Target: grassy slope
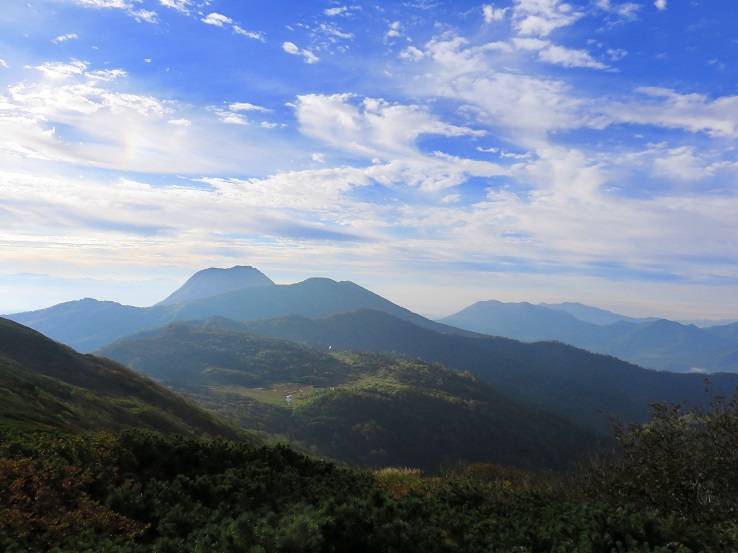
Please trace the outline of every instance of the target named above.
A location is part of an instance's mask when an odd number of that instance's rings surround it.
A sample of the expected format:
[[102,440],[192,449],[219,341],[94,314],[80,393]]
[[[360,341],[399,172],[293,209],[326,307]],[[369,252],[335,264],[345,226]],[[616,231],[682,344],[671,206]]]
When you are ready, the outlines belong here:
[[102,350],[103,354],[127,364],[144,373],[160,379],[218,413],[235,419],[244,427],[284,436],[311,451],[345,462],[367,466],[407,465],[433,470],[445,462],[480,460],[526,466],[561,468],[594,442],[594,437],[561,418],[517,404],[474,377],[418,360],[360,353],[323,353],[283,340],[257,337],[239,330],[178,324],[115,344]]
[[127,425],[166,432],[180,432],[188,434],[208,433],[236,438],[243,434],[179,396],[118,363],[90,355],[82,355],[23,326],[0,318],[0,424],[6,427],[29,428],[43,427],[71,431],[95,429],[119,429]]

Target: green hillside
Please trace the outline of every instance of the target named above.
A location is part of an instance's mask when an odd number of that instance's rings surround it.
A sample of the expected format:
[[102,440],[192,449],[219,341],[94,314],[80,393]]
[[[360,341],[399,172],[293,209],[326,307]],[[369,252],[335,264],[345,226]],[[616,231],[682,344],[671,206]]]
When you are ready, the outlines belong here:
[[[705,375],[673,373],[646,369],[610,356],[592,353],[560,342],[527,343],[505,338],[482,335],[467,336],[433,331],[377,311],[358,310],[316,319],[295,316],[244,323],[241,328],[259,335],[276,336],[310,344],[319,349],[334,348],[378,352],[391,352],[441,363],[445,366],[462,371],[468,371],[497,390],[514,399],[563,416],[582,425],[607,431],[610,417],[623,417],[627,420],[646,421],[649,415],[649,405],[655,402],[666,401],[699,403],[707,400]],[[709,376],[714,394],[731,395],[738,385],[738,374],[713,374]]]
[[243,331],[209,326],[196,327],[179,324],[118,342],[99,353],[126,364],[175,388],[217,413],[235,419],[242,427],[282,436],[308,450],[349,464],[374,467],[406,465],[435,471],[443,463],[480,461],[561,469],[595,446],[596,436],[559,417],[515,403],[471,375],[415,359],[360,353],[324,353],[284,340],[254,336]]
[[147,378],[132,371],[119,363],[89,355],[82,355],[45,337],[37,332],[5,319],[0,319],[0,427],[22,429],[42,428],[66,431],[75,431],[110,429],[114,430],[129,426],[165,432],[177,432],[195,435],[205,433],[233,438],[247,438],[244,434]]

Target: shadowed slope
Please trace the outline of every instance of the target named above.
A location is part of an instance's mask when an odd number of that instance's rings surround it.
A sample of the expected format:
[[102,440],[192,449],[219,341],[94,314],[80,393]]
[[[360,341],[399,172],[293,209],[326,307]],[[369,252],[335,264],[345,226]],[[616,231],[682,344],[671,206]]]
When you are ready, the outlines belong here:
[[78,353],[26,327],[5,319],[0,319],[0,423],[7,426],[36,427],[40,425],[64,430],[115,429],[125,426],[133,426],[166,432],[179,432],[191,434],[206,433],[236,438],[243,434],[150,380],[111,360]]

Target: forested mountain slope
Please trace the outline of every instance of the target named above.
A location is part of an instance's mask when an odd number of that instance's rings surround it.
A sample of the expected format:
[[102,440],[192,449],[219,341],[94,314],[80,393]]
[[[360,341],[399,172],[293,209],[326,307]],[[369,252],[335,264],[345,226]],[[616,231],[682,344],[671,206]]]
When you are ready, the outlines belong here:
[[[274,320],[256,321],[244,324],[243,328],[257,334],[281,337],[312,344],[316,347],[394,353],[435,361],[457,370],[468,371],[510,397],[567,417],[579,423],[606,429],[610,416],[622,416],[628,419],[643,421],[650,415],[648,405],[655,402],[688,400],[694,405],[707,399],[705,375],[649,370],[610,356],[596,354],[558,342],[527,343],[505,338],[482,335],[468,336],[435,332],[377,311],[359,310],[317,319],[292,316]],[[714,374],[709,376],[714,393],[730,395],[738,384],[738,374]],[[210,324],[222,324],[216,320]]]
[[410,466],[435,471],[442,463],[482,461],[529,467],[562,468],[596,447],[596,432],[583,430],[561,417],[516,403],[473,376],[419,360],[372,354],[322,352],[281,339],[261,337],[233,328],[233,324],[220,320],[221,325],[200,327],[178,324],[125,339],[99,351],[196,399],[217,413],[232,417],[244,427],[286,436],[308,450],[346,463],[365,466]]
[[45,428],[70,431],[116,429],[131,426],[166,432],[178,432],[196,435],[202,433],[245,439],[246,435],[149,379],[112,360],[80,354],[65,346],[51,340],[31,329],[5,319],[0,319],[0,426],[16,428]]

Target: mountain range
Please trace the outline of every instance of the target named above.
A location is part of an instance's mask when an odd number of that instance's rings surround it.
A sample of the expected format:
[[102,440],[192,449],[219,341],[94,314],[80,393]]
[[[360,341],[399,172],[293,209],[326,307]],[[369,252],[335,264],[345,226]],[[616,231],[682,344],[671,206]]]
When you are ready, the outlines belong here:
[[528,303],[507,303],[491,300],[478,302],[453,315],[443,318],[439,322],[476,332],[507,337],[525,341],[557,340],[595,352],[612,355],[648,368],[684,372],[738,372],[738,323],[701,328],[663,319],[634,319],[579,304],[535,305]]
[[[299,283],[288,285],[263,284],[268,278],[256,269],[235,267],[237,277],[247,275],[244,287],[233,289],[234,279],[226,278],[230,273],[215,272],[211,269],[199,273],[163,302],[150,307],[132,307],[108,301],[100,301],[88,298],[60,304],[36,311],[7,315],[12,320],[35,329],[47,336],[83,352],[91,352],[123,336],[143,329],[160,327],[175,321],[195,320],[217,315],[239,321],[279,317],[290,314],[298,314],[309,317],[319,317],[360,308],[376,309],[429,328],[465,334],[469,333],[427,319],[395,304],[351,282],[346,281],[338,282],[325,278],[311,278]],[[221,283],[227,283],[225,293],[209,295]],[[173,297],[182,299],[181,303],[171,303]]]
[[325,278],[312,278],[295,284],[278,285],[254,267],[238,266],[228,269],[208,269],[198,272],[170,296],[151,307],[136,307],[86,298],[31,312],[6,315],[10,319],[35,329],[82,352],[93,351],[119,338],[146,328],[157,328],[176,321],[199,320],[215,315],[239,321],[277,318],[293,314],[313,318],[360,309],[373,309],[439,332],[466,335],[480,333],[531,342],[556,340],[597,353],[611,355],[647,368],[680,372],[738,372],[738,323],[700,327],[657,318],[633,318],[574,302],[555,304],[505,303],[492,300],[479,302],[438,321],[429,320],[349,281],[338,282]]
[[[55,339],[96,354],[84,355],[35,333],[33,342],[8,338],[4,354],[16,368],[12,376],[38,380],[33,371],[68,386],[76,386],[119,402],[148,418],[159,420],[150,407],[136,403],[163,391],[151,380],[143,379],[147,386],[121,383],[121,379],[142,378],[109,358],[191,397],[197,403],[271,439],[280,435],[310,451],[346,462],[371,466],[389,462],[430,468],[448,460],[475,459],[551,468],[563,466],[608,430],[610,416],[643,422],[650,416],[649,404],[663,401],[703,403],[713,394],[728,395],[738,386],[738,374],[712,374],[707,385],[703,375],[650,370],[612,356],[581,349],[563,342],[616,343],[641,356],[646,352],[685,356],[722,349],[729,353],[738,332],[736,324],[703,329],[664,320],[616,320],[618,315],[578,304],[540,305],[481,302],[441,321],[431,321],[350,282],[318,278],[280,286],[251,266],[225,270],[208,269],[193,276],[184,286],[155,306],[143,308],[87,299],[11,316],[15,320]],[[38,359],[39,343],[77,364]],[[143,390],[144,399],[123,398],[117,388]],[[17,396],[6,402],[21,413],[30,396]],[[552,330],[558,334],[531,343],[501,336],[503,332],[527,341]],[[34,331],[5,321],[20,336]],[[8,390],[33,389],[14,384]],[[89,420],[111,418],[100,413]],[[111,382],[98,381],[101,374]]]

